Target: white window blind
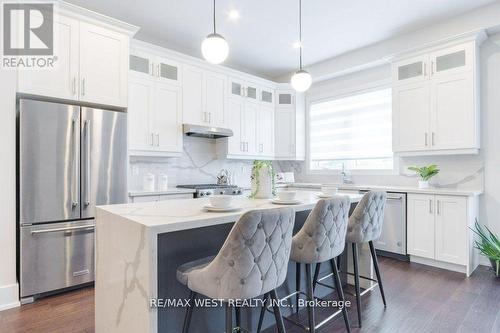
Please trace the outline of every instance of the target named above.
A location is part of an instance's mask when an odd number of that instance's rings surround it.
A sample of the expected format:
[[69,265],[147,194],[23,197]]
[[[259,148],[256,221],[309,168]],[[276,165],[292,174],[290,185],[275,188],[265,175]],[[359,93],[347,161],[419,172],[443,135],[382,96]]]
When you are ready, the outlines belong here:
[[392,102],[391,91],[388,87],[380,90],[361,93],[336,99],[312,104],[309,113],[309,152],[310,166],[311,170],[332,169],[341,169],[343,164],[347,169],[393,169],[392,136]]

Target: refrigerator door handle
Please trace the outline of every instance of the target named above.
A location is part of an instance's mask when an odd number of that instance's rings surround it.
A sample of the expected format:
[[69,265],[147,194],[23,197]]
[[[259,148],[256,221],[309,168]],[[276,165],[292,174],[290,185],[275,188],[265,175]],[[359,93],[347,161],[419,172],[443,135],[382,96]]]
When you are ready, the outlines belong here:
[[86,187],[85,194],[86,192],[85,201],[84,203],[86,207],[90,205],[91,177],[91,173],[90,175],[91,169],[91,154],[90,147],[91,143],[90,134],[90,120],[86,120],[85,123],[86,148]]
[[78,141],[77,134],[77,119],[73,117],[72,121],[73,143],[73,159],[74,157],[73,164],[73,173],[72,178],[71,195],[72,207],[73,209],[78,206],[78,201],[76,192],[78,173],[78,164],[79,156],[78,158],[77,139]]
[[94,230],[95,228],[95,226],[91,225],[86,225],[82,226],[71,227],[61,228],[46,229],[40,230],[33,230],[31,231],[31,235],[47,233],[58,232],[64,231],[65,232],[77,230],[83,230],[81,229],[90,230]]

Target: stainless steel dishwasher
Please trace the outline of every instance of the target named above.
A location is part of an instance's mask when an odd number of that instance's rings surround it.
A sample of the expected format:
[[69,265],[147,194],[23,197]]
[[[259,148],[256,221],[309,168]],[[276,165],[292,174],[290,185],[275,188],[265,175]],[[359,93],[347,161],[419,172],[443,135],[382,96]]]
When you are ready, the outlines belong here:
[[[374,244],[378,254],[405,260],[408,260],[406,242],[407,239],[406,234],[406,193],[391,192],[387,192],[387,200],[384,215],[384,221],[380,238],[374,242]],[[362,190],[358,193],[363,194],[369,191],[366,190]]]

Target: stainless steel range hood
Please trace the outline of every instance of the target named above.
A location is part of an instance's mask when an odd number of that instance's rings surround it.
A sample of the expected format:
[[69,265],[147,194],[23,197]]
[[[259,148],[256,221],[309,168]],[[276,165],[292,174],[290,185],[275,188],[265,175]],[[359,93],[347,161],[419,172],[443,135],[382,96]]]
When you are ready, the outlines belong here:
[[215,138],[213,139],[228,137],[233,136],[233,131],[230,129],[217,127],[205,126],[189,124],[183,124],[183,131],[185,135],[190,136],[196,137]]

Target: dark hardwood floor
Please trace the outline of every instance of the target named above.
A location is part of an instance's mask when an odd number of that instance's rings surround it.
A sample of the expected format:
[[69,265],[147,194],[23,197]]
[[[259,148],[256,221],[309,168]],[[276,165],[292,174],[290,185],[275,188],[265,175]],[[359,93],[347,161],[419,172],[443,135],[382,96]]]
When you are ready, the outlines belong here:
[[[462,274],[451,272],[417,264],[401,262],[392,259],[380,258],[380,262],[388,305],[384,310],[378,288],[363,297],[363,329],[357,328],[355,301],[349,310],[350,319],[353,332],[473,332],[500,332],[500,279],[495,279],[486,267],[481,267],[468,279]],[[93,287],[75,291],[42,299],[32,304],[0,312],[0,333],[26,332],[46,333],[94,333],[94,303]],[[321,329],[317,333],[336,332],[344,332],[343,318],[339,317]],[[304,331],[286,323],[288,333],[296,333]],[[299,316],[305,320],[304,310]],[[265,333],[276,332],[273,328]]]

